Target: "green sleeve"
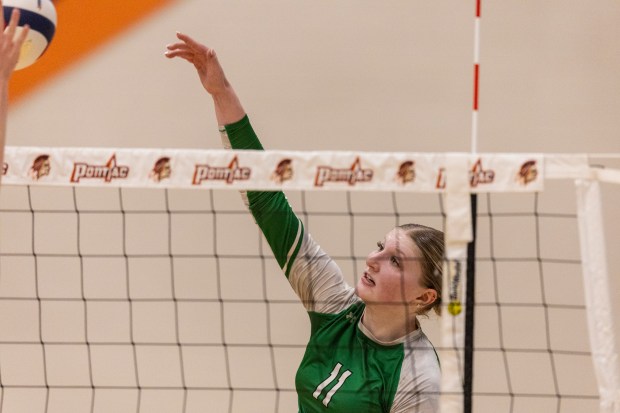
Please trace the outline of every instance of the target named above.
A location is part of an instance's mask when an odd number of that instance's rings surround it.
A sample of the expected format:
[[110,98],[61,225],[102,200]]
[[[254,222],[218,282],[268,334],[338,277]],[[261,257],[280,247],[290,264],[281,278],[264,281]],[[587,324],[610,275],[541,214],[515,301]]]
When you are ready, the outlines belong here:
[[[270,246],[278,263],[288,277],[293,263],[296,257],[303,239],[303,225],[293,211],[283,192],[270,192],[248,191],[247,195],[249,208]],[[233,149],[238,150],[262,150],[263,148],[246,115],[242,120],[225,126],[226,133]]]
[[225,125],[225,129],[233,149],[242,150],[262,150],[264,149],[250,123],[248,116],[246,115],[240,120],[231,124]]

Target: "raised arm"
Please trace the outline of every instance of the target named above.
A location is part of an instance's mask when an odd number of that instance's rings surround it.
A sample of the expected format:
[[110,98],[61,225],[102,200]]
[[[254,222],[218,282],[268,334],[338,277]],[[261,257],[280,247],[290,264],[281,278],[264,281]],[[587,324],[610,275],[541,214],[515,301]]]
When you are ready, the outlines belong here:
[[[4,162],[4,152],[6,141],[6,131],[8,107],[8,84],[18,60],[21,47],[28,33],[28,27],[26,26],[15,39],[15,35],[18,21],[19,21],[19,9],[14,9],[8,26],[4,29],[4,17],[2,20],[3,31],[0,35],[0,167],[2,167]],[[0,0],[0,9],[2,9],[2,1]],[[0,180],[2,175],[0,171]]]
[[[353,289],[346,286],[340,270],[334,261],[329,258],[305,231],[302,223],[293,211],[283,192],[279,191],[271,192],[247,191],[245,199],[247,205],[270,246],[279,265],[307,309],[330,312],[339,312],[342,304],[353,295]],[[213,97],[217,119],[226,144],[235,149],[250,149],[259,150],[263,148],[234,90],[226,78],[215,53],[212,49],[198,43],[187,35],[176,33],[180,42],[169,45],[165,54],[168,58],[181,57],[194,65],[204,88]],[[345,296],[345,300],[338,298]]]
[[[169,58],[181,58],[193,64],[204,88],[213,98],[217,120],[223,135],[225,146],[235,149],[248,149],[261,150],[262,146],[249,121],[239,99],[230,83],[226,77],[214,50],[197,42],[189,36],[177,32],[177,38],[181,41],[168,45],[165,55]],[[286,270],[292,246],[300,241],[299,233],[303,228],[281,192],[259,192],[249,191],[245,199],[258,224],[265,234],[281,267]],[[292,248],[296,252],[299,246]]]
[[214,102],[216,117],[219,125],[222,126],[234,123],[240,120],[245,116],[245,112],[236,93],[226,77],[214,50],[199,43],[189,36],[178,32],[177,33],[178,42],[168,45],[165,54],[168,58],[173,58],[178,57],[184,59],[193,64],[196,69],[201,82],[206,91],[212,96]]

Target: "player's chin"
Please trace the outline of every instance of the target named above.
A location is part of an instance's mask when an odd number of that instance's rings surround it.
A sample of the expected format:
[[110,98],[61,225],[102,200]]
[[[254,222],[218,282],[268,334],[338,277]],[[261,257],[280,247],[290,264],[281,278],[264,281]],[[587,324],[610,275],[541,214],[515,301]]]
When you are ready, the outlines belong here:
[[364,283],[361,279],[357,284],[355,291],[356,295],[365,302],[368,302],[372,300],[372,288]]

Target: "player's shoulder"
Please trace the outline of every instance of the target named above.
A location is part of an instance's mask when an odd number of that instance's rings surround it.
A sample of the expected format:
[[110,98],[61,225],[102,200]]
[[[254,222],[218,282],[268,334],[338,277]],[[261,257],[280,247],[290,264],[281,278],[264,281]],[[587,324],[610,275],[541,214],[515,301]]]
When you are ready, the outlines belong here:
[[441,373],[439,359],[435,350],[429,339],[421,331],[405,343],[405,353],[397,390],[391,412],[397,413],[414,411],[425,412],[437,412],[441,380]]

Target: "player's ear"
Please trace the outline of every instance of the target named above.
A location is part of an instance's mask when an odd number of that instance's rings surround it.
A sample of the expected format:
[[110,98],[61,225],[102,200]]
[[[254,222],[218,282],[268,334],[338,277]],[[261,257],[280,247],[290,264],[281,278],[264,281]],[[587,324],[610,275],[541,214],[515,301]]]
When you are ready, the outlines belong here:
[[436,290],[429,288],[427,288],[423,290],[423,292],[415,299],[415,303],[425,307],[430,305],[434,303],[437,299],[438,298],[438,294]]

